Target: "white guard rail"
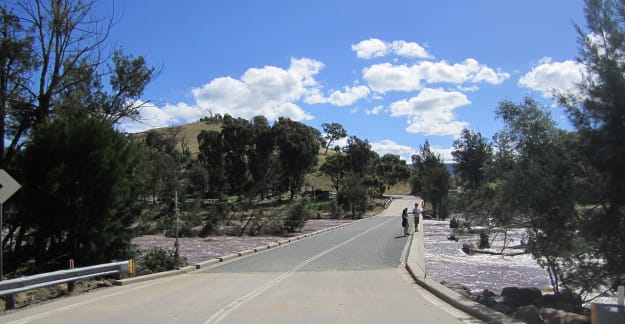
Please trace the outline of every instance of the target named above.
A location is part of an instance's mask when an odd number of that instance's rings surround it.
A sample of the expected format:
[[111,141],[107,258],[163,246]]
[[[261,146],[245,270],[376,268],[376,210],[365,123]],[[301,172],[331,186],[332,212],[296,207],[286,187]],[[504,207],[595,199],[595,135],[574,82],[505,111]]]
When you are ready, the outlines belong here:
[[123,261],[84,267],[57,271],[12,279],[8,280],[0,281],[0,295],[6,298],[6,309],[10,309],[15,307],[14,298],[15,294],[31,290],[42,288],[59,284],[67,283],[70,292],[74,289],[74,285],[76,281],[97,277],[108,276],[115,276],[120,277],[125,274],[129,274],[130,261]]

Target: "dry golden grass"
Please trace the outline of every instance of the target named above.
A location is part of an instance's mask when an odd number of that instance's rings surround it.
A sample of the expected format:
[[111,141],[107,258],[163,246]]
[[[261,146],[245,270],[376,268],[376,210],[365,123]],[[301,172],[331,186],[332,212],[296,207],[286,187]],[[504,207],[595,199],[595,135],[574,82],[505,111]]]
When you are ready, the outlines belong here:
[[[221,124],[209,124],[205,122],[196,122],[180,126],[181,131],[178,137],[181,141],[184,138],[186,142],[189,146],[189,150],[194,158],[196,157],[199,151],[199,145],[197,139],[197,137],[202,130],[211,131],[221,131]],[[181,149],[181,147],[178,148]]]

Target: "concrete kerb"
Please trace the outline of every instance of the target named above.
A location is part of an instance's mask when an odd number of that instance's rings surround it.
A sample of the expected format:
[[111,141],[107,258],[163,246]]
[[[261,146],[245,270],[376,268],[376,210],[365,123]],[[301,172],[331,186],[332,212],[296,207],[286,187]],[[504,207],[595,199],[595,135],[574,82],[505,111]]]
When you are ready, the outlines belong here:
[[201,269],[202,267],[206,267],[214,265],[220,263],[218,262],[222,262],[217,258],[213,258],[215,259],[211,259],[197,263],[195,266],[196,269]]
[[520,323],[506,315],[481,304],[449,288],[444,286],[438,282],[427,277],[425,269],[423,235],[422,222],[420,222],[420,230],[412,235],[406,259],[406,268],[417,284],[423,287],[442,300],[454,307],[483,321],[491,323]]
[[190,267],[187,267],[176,270],[174,270],[149,274],[140,276],[127,278],[113,281],[113,285],[125,285],[142,282],[157,279],[168,277],[172,276],[186,273],[191,271],[195,269],[195,267],[191,267],[194,269],[186,269]]
[[249,249],[250,250],[245,250],[237,253],[239,257],[249,255],[255,252],[253,251],[255,250]]
[[222,262],[233,260],[233,259],[250,255],[254,253],[278,247],[284,246],[299,240],[315,236],[323,233],[341,228],[365,220],[366,218],[358,220],[309,233],[270,243],[269,244],[252,249],[217,257],[213,259],[206,260],[180,269],[155,273],[141,276],[127,278],[114,281],[114,285],[125,285],[177,275],[187,273],[211,266],[214,266]]

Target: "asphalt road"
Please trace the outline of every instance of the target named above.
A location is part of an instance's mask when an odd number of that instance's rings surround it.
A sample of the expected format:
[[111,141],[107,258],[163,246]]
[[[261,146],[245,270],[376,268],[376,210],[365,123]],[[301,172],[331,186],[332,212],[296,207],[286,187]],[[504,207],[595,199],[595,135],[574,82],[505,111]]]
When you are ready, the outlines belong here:
[[477,321],[439,301],[414,282],[402,266],[409,238],[403,236],[400,217],[401,208],[413,206],[415,199],[398,199],[381,215],[287,245],[233,260],[208,269],[156,280],[100,290],[1,315],[0,323],[391,323],[476,323]]

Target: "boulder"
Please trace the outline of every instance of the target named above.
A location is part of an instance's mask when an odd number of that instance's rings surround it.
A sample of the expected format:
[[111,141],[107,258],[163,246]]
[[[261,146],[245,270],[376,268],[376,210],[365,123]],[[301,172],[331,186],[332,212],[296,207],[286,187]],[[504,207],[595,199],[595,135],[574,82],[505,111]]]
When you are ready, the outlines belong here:
[[532,305],[525,306],[521,306],[514,312],[513,317],[522,321],[528,324],[543,324],[547,323],[540,314],[540,310],[536,306]]
[[549,308],[560,309],[569,312],[579,312],[582,304],[582,300],[580,296],[576,294],[571,293],[565,290],[564,290],[557,294],[545,294],[543,297],[544,307]]
[[474,294],[473,294],[469,288],[461,284],[455,283],[451,283],[443,281],[442,280],[441,284],[467,297],[471,298],[475,298]]
[[542,293],[538,288],[532,287],[506,287],[502,289],[501,295],[504,303],[512,307],[517,307],[531,305],[538,306],[542,306],[543,302],[543,298]]
[[540,310],[540,313],[544,320],[550,324],[588,324],[592,322],[589,317],[584,315],[573,313],[568,312],[551,308],[545,308]]
[[486,306],[490,307],[496,304],[497,302],[497,298],[498,296],[493,292],[487,289],[484,289],[481,294],[477,295],[477,301],[482,304]]
[[475,250],[475,247],[473,243],[464,243],[462,247],[462,251],[469,255],[473,255]]
[[503,303],[498,302],[489,307],[496,311],[504,314],[511,315],[514,313],[515,309],[508,305]]

